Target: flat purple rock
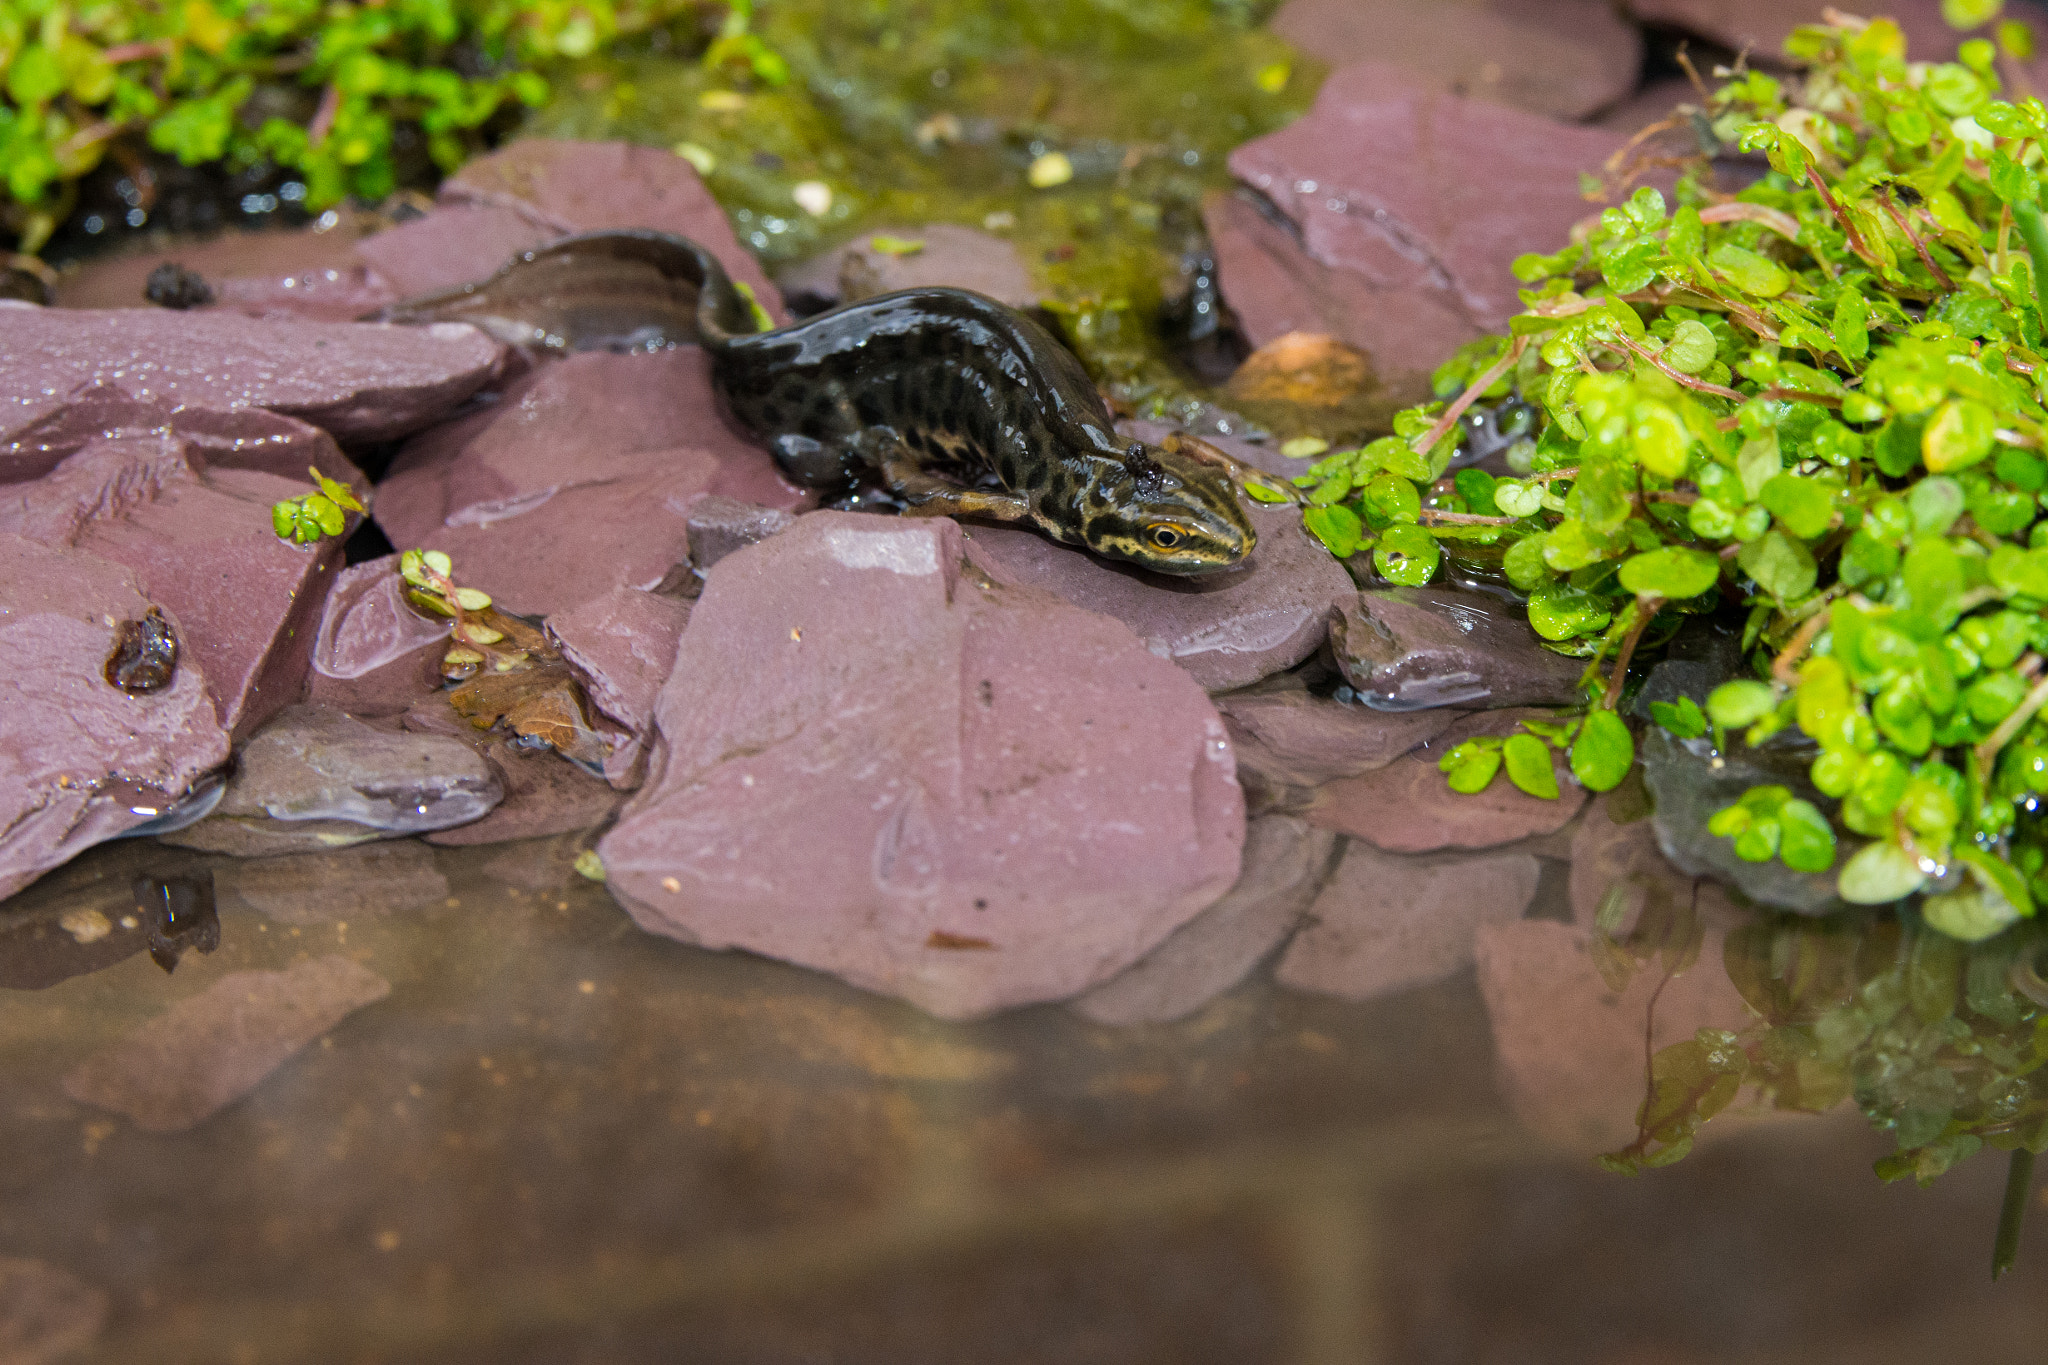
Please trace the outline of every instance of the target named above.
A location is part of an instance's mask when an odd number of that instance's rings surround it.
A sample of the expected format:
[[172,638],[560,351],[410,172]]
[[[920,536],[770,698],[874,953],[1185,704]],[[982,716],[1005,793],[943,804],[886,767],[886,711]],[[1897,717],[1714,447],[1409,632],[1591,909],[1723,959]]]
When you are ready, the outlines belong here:
[[0,486],[0,529],[54,547],[80,549],[133,570],[151,599],[179,619],[185,657],[205,674],[222,724],[240,739],[300,694],[326,586],[342,563],[342,547],[337,538],[302,547],[277,538],[270,517],[274,502],[306,491],[310,483],[255,470],[210,467],[194,444],[155,434],[91,441],[39,480]]
[[1310,113],[1287,128],[1238,147],[1229,158],[1233,173],[1277,208],[1287,225],[1274,224],[1244,197],[1218,196],[1206,212],[1226,298],[1255,346],[1295,330],[1331,334],[1366,352],[1390,392],[1427,397],[1429,367],[1464,341],[1500,329],[1520,306],[1509,264],[1521,253],[1563,245],[1573,224],[1595,210],[1578,196],[1577,173],[1596,169],[1624,141],[1620,136],[1434,90],[1398,67],[1362,62],[1331,73]]
[[1239,692],[1215,699],[1240,747],[1240,767],[1256,764],[1269,775],[1294,784],[1310,786],[1379,769],[1445,731],[1463,713],[1447,710],[1389,713],[1313,695],[1302,689]]
[[1081,607],[1111,616],[1127,624],[1152,652],[1181,665],[1211,692],[1243,687],[1303,661],[1323,643],[1332,610],[1356,596],[1356,589],[1345,569],[1302,529],[1300,514],[1291,507],[1255,505],[1249,513],[1260,540],[1245,564],[1221,573],[1191,578],[1165,576],[1104,560],[1031,531],[978,524],[968,530],[970,558],[1001,581],[1048,590]]
[[1413,853],[1452,848],[1483,849],[1561,830],[1577,813],[1589,793],[1570,774],[1561,755],[1553,756],[1559,791],[1557,799],[1536,798],[1517,789],[1502,772],[1480,793],[1452,792],[1437,765],[1441,755],[1463,740],[1481,734],[1512,735],[1523,718],[1549,718],[1550,713],[1509,710],[1475,713],[1457,722],[1428,745],[1370,773],[1325,784],[1305,819],[1364,840],[1387,852]]
[[768,453],[732,434],[718,414],[704,352],[688,346],[652,354],[587,353],[548,363],[512,384],[496,404],[409,442],[380,489],[376,516],[394,546],[440,549],[452,556],[458,581],[481,588],[516,610],[541,615],[566,610],[621,586],[651,588],[688,555],[688,518],[694,499],[708,492],[785,510],[808,505],[810,496],[781,480]]
[[1391,0],[1362,5],[1355,0],[1289,0],[1270,21],[1271,28],[1303,51],[1332,66],[1367,60],[1398,67],[1438,88],[1564,120],[1583,119],[1625,96],[1634,86],[1641,66],[1642,39],[1606,0]]
[[308,680],[308,701],[367,717],[397,715],[440,686],[439,661],[449,634],[448,621],[427,618],[406,603],[396,554],[344,568],[327,593],[314,640]]
[[[496,376],[505,353],[498,343],[466,324],[439,324],[417,328],[256,318],[219,310],[177,312],[154,308],[99,310],[0,308],[0,446],[59,412],[77,393],[105,384],[139,401],[164,400],[178,407],[235,410],[253,407],[303,419],[345,441],[382,441],[428,426]],[[21,477],[0,465],[0,478]]]
[[738,947],[821,969],[951,1018],[1070,996],[1120,971],[1226,892],[1237,877],[1245,821],[1229,743],[1212,704],[1187,674],[1149,653],[1123,625],[1039,591],[994,584],[964,565],[960,528],[947,519],[908,521],[822,511],[721,561],[697,604],[655,711],[666,757],[599,847],[611,889],[643,927],[714,948]]
[[1339,668],[1365,704],[1381,710],[1402,711],[1457,705],[1491,707],[1576,704],[1585,664],[1544,649],[1521,608],[1487,594],[1434,586],[1363,591],[1351,595],[1330,625],[1330,641]]
[[[82,551],[42,545],[16,535],[0,534],[0,650],[9,661],[0,691],[0,899],[84,849],[155,819],[228,758],[229,737],[219,725],[201,668],[181,659],[167,687],[133,694],[109,684],[103,672],[117,640],[116,622],[140,620],[152,605],[128,568]],[[168,611],[174,631],[183,625]]]
[[[934,224],[919,228],[881,228],[868,231],[786,273],[780,281],[790,295],[806,294],[815,302],[845,303],[900,289],[939,287],[961,288],[978,292],[1018,309],[1035,307],[1044,296],[1011,242],[952,224]],[[920,242],[916,251],[882,250],[876,242]]]
[[719,258],[734,279],[747,285],[778,323],[789,320],[780,293],[733,234],[728,217],[689,162],[667,150],[619,141],[524,139],[469,162],[443,183],[437,195],[443,206],[504,208],[552,236],[612,229],[649,228],[697,240]]
[[628,731],[630,736],[614,747],[605,761],[606,778],[622,790],[638,786],[644,775],[643,754],[652,736],[654,712],[659,693],[674,667],[678,641],[690,618],[691,602],[630,588],[620,588],[548,619],[547,630],[584,682],[586,695],[596,709]]

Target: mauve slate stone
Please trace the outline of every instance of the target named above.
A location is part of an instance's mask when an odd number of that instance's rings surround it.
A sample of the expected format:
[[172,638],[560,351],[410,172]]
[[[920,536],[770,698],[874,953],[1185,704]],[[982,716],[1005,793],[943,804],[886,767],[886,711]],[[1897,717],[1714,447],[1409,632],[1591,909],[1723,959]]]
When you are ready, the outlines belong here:
[[[1735,51],[1748,53],[1753,64],[1782,67],[1787,63],[1783,43],[1796,26],[1824,24],[1825,0],[1792,0],[1788,3],[1773,3],[1769,0],[1625,0],[1621,8],[1639,22],[1683,30]],[[1963,35],[1946,25],[1939,0],[1891,0],[1882,6],[1860,8],[1853,12],[1879,14],[1898,21],[1908,41],[1908,56],[1915,61],[1952,60]]]
[[444,737],[379,730],[340,712],[300,704],[286,709],[240,748],[237,768],[219,804],[205,820],[159,838],[176,845],[248,857],[315,851],[441,829],[481,819],[504,798],[504,788],[490,768],[464,743]]
[[739,947],[821,969],[947,1017],[973,1017],[1012,1005],[1066,998],[1122,970],[1227,891],[1237,877],[1245,818],[1224,726],[1197,683],[1144,649],[1123,625],[1042,592],[996,584],[964,565],[960,527],[945,519],[908,521],[822,511],[722,561],[695,608],[655,711],[665,757],[600,846],[610,888],[643,927],[715,948]]
[[1481,925],[1519,919],[1535,894],[1539,872],[1538,860],[1526,853],[1393,855],[1354,840],[1309,910],[1307,925],[1298,933],[1276,967],[1276,980],[1292,988],[1360,1001],[1435,982],[1467,967],[1472,962],[1474,937]]
[[431,849],[415,840],[369,843],[339,850],[221,861],[213,873],[218,907],[223,911],[246,909],[282,925],[308,926],[363,921],[394,914],[414,913],[442,908],[451,891]]
[[302,480],[309,465],[332,477],[362,488],[366,481],[327,433],[307,423],[259,408],[217,409],[182,407],[169,398],[137,400],[113,385],[102,384],[75,391],[58,410],[0,441],[0,485],[41,477],[91,441],[128,436],[169,437],[184,441],[202,453],[210,467],[256,470]]
[[1108,562],[1029,530],[977,524],[967,531],[969,557],[999,581],[1045,589],[1079,606],[1123,620],[1152,652],[1180,665],[1212,692],[1242,687],[1301,662],[1322,645],[1332,611],[1357,593],[1346,570],[1304,531],[1296,508],[1255,504],[1248,509],[1259,542],[1245,564],[1225,572],[1191,578],[1154,575],[1133,566]]
[[1605,0],[1314,0],[1289,0],[1269,22],[1269,28],[1330,66],[1368,60],[1399,67],[1433,87],[1566,120],[1583,119],[1626,95],[1636,83],[1642,59],[1642,38]]
[[505,208],[553,236],[610,229],[649,228],[691,238],[715,254],[733,278],[751,287],[757,299],[779,323],[789,321],[780,294],[751,255],[741,248],[724,212],[688,161],[666,150],[618,141],[599,142],[523,138],[491,154],[471,160],[442,184],[437,196],[444,206]]
[[1295,784],[1310,786],[1379,769],[1445,731],[1462,713],[1446,709],[1392,713],[1318,696],[1295,688],[1239,692],[1218,697],[1215,702],[1240,745],[1240,768],[1250,764],[1249,749],[1257,748],[1261,770]]
[[[859,236],[792,269],[779,279],[786,293],[841,304],[901,289],[947,287],[972,290],[1019,309],[1034,308],[1044,296],[1011,242],[950,223],[918,228],[880,228],[862,232]],[[923,242],[923,249],[905,255],[877,250],[875,239],[888,237]]]
[[[275,501],[304,492],[310,483],[250,469],[213,468],[191,442],[152,433],[91,441],[39,480],[0,486],[0,529],[50,546],[80,549],[131,568],[153,600],[179,618],[186,657],[204,671],[221,723],[239,740],[300,695],[325,588],[343,562],[341,542],[333,537],[306,547],[277,538],[270,519]],[[367,497],[365,482],[351,470],[352,480]]]
[[397,716],[440,686],[439,661],[450,631],[447,619],[430,619],[406,604],[397,553],[345,568],[335,579],[326,596],[311,655],[306,700],[328,708],[362,716]]
[[691,506],[686,522],[690,563],[700,577],[727,554],[786,529],[794,519],[792,513],[779,508],[765,507],[710,493],[698,499]]
[[[389,290],[378,290],[356,256],[356,223],[346,218],[331,229],[230,232],[204,242],[186,242],[174,248],[93,258],[61,273],[57,287],[57,304],[72,309],[134,308],[143,304],[148,276],[162,264],[177,264],[201,275],[215,291],[218,306],[236,311],[274,311],[343,322],[390,301]],[[324,304],[341,305],[341,282],[379,297],[347,312],[325,312]]]
[[395,302],[484,280],[516,255],[535,248],[562,234],[535,223],[506,205],[443,205],[423,215],[361,240],[355,251],[388,284]]
[[400,722],[408,732],[449,737],[466,745],[489,766],[505,796],[483,819],[423,835],[428,843],[445,846],[490,844],[589,829],[609,822],[625,800],[623,793],[549,749],[529,750],[514,747],[503,731],[480,731],[455,713],[445,694],[438,691],[417,701]]
[[1276,814],[1253,819],[1247,826],[1240,877],[1231,890],[1125,971],[1071,1001],[1070,1008],[1096,1023],[1119,1026],[1170,1022],[1191,1015],[1235,986],[1295,929],[1330,870],[1339,836],[1313,827],[1292,816]]
[[349,1014],[390,994],[390,983],[365,966],[337,954],[297,962],[282,971],[237,971],[222,976],[198,993],[180,1000],[128,1037],[94,1054],[65,1076],[62,1087],[73,1100],[122,1113],[144,1132],[177,1132],[192,1128],[247,1094],[298,1051],[335,1027]]
[[[134,695],[108,684],[103,671],[117,638],[116,622],[141,619],[152,605],[126,567],[81,551],[44,546],[15,535],[0,534],[0,653],[11,662],[0,676],[0,889],[0,900],[81,850],[144,824],[228,758],[229,738],[218,722],[201,667],[182,657],[168,687]],[[167,610],[174,629],[183,637],[182,622]]]
[[1524,252],[1563,245],[1573,224],[1596,210],[1578,195],[1577,174],[1598,167],[1624,140],[1614,133],[1553,122],[1537,115],[1430,90],[1397,67],[1362,62],[1331,73],[1309,114],[1287,128],[1240,146],[1230,156],[1231,171],[1277,209],[1281,222],[1270,221],[1243,196],[1217,196],[1205,210],[1225,296],[1255,346],[1296,330],[1331,334],[1364,351],[1391,394],[1427,397],[1429,369],[1443,356],[1484,332],[1500,331],[1520,305],[1510,263]]
[[1558,799],[1534,798],[1514,787],[1502,771],[1485,790],[1471,795],[1452,791],[1437,764],[1441,755],[1465,739],[1480,734],[1513,735],[1523,718],[1550,718],[1551,713],[1509,710],[1474,713],[1456,722],[1432,742],[1374,772],[1325,784],[1306,816],[1309,822],[1361,838],[1388,852],[1415,853],[1451,848],[1483,849],[1562,829],[1577,813],[1589,793],[1572,777],[1561,753],[1553,756],[1559,791]]
[[809,505],[811,496],[781,480],[768,453],[731,433],[719,416],[703,351],[689,346],[651,354],[586,353],[547,363],[509,386],[498,403],[410,441],[380,487],[376,517],[394,545],[439,549],[451,555],[459,582],[481,588],[515,610],[542,615],[566,610],[621,586],[652,588],[687,554],[689,508],[697,497],[710,492],[785,510]]
[[630,588],[621,588],[547,619],[547,629],[568,662],[578,671],[592,706],[630,733],[606,756],[606,778],[619,789],[637,788],[644,776],[644,746],[651,740],[655,702],[674,665],[678,642],[690,617],[691,602]]
[[1544,649],[1519,606],[1487,594],[1426,585],[1352,593],[1329,625],[1331,646],[1340,670],[1368,707],[1399,711],[1458,705],[1493,707],[1576,704],[1585,664]]
[[177,312],[154,308],[87,310],[0,308],[0,443],[11,442],[64,407],[78,391],[109,384],[141,402],[160,398],[181,407],[228,409],[256,407],[306,420],[345,441],[387,440],[429,425],[495,378],[504,359],[503,347],[471,326],[449,323],[419,328],[255,318],[217,310]]

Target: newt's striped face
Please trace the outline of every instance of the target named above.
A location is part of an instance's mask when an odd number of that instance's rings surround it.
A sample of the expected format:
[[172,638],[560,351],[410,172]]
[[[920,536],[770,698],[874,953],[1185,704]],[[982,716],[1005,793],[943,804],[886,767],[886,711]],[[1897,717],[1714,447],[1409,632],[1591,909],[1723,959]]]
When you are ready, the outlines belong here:
[[1199,575],[1228,569],[1242,563],[1255,546],[1256,536],[1228,476],[1216,468],[1157,447],[1134,443],[1125,452],[1120,466],[1109,466],[1085,497],[1080,535],[1087,548],[1105,557],[1127,561],[1156,572],[1177,575]]

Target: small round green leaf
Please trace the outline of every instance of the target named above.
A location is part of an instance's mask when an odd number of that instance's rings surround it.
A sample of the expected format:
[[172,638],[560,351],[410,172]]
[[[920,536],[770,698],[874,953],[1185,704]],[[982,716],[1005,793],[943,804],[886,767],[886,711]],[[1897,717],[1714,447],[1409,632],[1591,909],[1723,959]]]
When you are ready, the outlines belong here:
[[1625,778],[1634,761],[1635,751],[1632,736],[1627,725],[1612,711],[1600,709],[1590,713],[1570,751],[1570,767],[1584,786],[1596,792],[1611,790]]
[[1549,746],[1535,736],[1524,733],[1509,737],[1503,746],[1503,757],[1510,781],[1527,794],[1544,799],[1557,799],[1558,789]]
[[1648,594],[1675,600],[1695,597],[1713,587],[1719,576],[1720,562],[1716,556],[1685,547],[1667,547],[1635,556],[1623,563],[1619,573],[1621,586],[1639,596]]
[[1852,904],[1885,904],[1899,900],[1920,889],[1926,878],[1916,860],[1896,843],[1876,842],[1866,846],[1848,860],[1838,877],[1838,894]]

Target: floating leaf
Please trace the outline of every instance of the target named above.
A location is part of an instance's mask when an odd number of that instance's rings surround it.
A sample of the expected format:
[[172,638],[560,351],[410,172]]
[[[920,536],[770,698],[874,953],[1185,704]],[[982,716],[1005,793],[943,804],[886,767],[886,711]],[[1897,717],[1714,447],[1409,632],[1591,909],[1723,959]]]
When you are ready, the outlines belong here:
[[1517,734],[1507,738],[1503,745],[1502,755],[1510,781],[1529,795],[1544,799],[1557,799],[1558,789],[1549,746],[1533,735]]
[[1692,598],[1710,589],[1719,580],[1720,562],[1717,557],[1685,547],[1667,547],[1635,556],[1623,563],[1619,576],[1622,587],[1637,595],[1653,595],[1674,600]]

